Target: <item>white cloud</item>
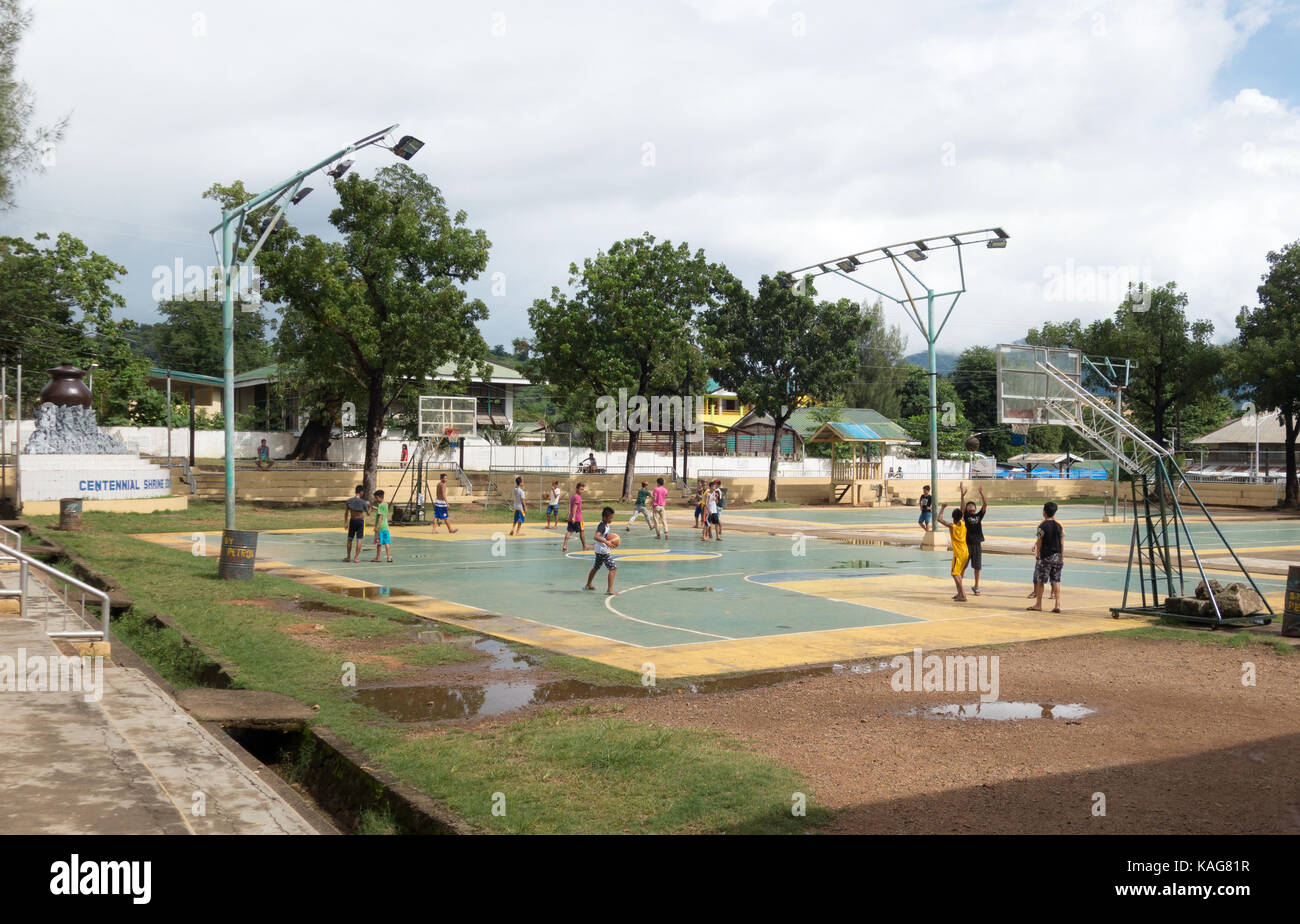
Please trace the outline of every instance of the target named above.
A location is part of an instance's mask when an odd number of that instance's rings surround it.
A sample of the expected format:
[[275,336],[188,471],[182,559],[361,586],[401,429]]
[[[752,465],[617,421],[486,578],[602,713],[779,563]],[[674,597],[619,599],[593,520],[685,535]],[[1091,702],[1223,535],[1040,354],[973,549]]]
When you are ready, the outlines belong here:
[[[217,213],[197,196],[212,182],[240,177],[259,189],[364,133],[395,120],[429,144],[411,164],[427,173],[494,243],[491,266],[477,290],[494,312],[484,332],[490,344],[523,332],[527,304],[566,282],[568,265],[643,229],[702,248],[746,278],[909,237],[1001,224],[1013,235],[1007,251],[970,254],[970,288],[943,336],[949,347],[1014,338],[1044,320],[1102,316],[1113,304],[1048,302],[1041,291],[1046,266],[1149,265],[1157,281],[1175,280],[1190,293],[1193,314],[1211,317],[1226,337],[1238,305],[1252,301],[1266,252],[1296,238],[1300,203],[1300,120],[1294,102],[1240,86],[1222,98],[1215,85],[1221,70],[1273,13],[1269,3],[1228,9],[1223,2],[914,2],[906,5],[696,0],[677,7],[655,4],[499,3],[494,10],[466,5],[320,0],[307,18],[279,5],[230,0],[207,4],[207,36],[194,38],[190,10],[151,0],[130,6],[42,3],[18,63],[47,116],[73,109],[72,128],[54,169],[21,187],[21,208],[5,217],[9,233],[67,229],[128,266],[132,314],[147,317],[150,269],[178,257],[211,262],[206,233]],[[300,227],[324,234],[333,194],[317,182],[318,192],[292,213]],[[507,273],[507,298],[490,297],[488,279],[495,270]],[[828,281],[820,289],[828,296],[859,294],[850,284]],[[372,150],[355,167],[369,172],[389,160]],[[654,144],[654,167],[643,166],[644,144]],[[795,13],[804,16],[805,33],[790,28]]]

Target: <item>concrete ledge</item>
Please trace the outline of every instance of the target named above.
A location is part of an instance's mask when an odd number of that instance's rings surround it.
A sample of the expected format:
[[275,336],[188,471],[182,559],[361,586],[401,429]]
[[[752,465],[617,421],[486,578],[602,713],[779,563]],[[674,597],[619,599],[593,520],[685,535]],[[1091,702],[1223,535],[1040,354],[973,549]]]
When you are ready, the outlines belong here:
[[[164,511],[182,511],[188,509],[188,495],[173,495],[164,497],[107,500],[83,500],[82,508],[84,512],[92,511],[122,513],[150,513]],[[51,501],[30,501],[23,504],[23,515],[28,516],[58,515],[59,511],[59,500]]]
[[174,699],[200,721],[260,727],[302,726],[313,714],[313,710],[292,697],[275,692],[251,690],[191,688],[177,691]]

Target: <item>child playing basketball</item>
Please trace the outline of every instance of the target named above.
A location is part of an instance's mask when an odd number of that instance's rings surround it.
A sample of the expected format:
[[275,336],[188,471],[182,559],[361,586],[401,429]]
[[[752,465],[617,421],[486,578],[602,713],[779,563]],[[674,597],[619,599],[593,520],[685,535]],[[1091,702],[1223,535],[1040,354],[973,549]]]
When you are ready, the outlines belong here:
[[615,512],[612,507],[607,506],[602,509],[601,521],[597,524],[594,535],[593,544],[595,555],[595,562],[587,577],[583,590],[595,590],[592,581],[602,566],[608,570],[606,595],[616,595],[613,588],[618,567],[612,556],[612,549],[618,546],[619,538],[611,526]]
[[551,529],[555,526],[558,526],[558,510],[560,498],[562,493],[559,484],[558,480],[553,480],[551,488],[548,497],[548,502],[546,510],[546,524],[545,529]]
[[950,532],[952,556],[951,572],[957,592],[952,599],[958,602],[967,602],[963,587],[963,574],[969,560],[969,554],[966,544],[966,529],[961,508],[954,509],[951,523],[944,523],[943,513],[947,506],[946,502],[941,505],[936,520],[937,524],[947,526]]
[[634,510],[624,530],[630,532],[631,526],[639,516],[643,518],[650,529],[654,529],[654,523],[647,508],[647,502],[651,494],[648,483],[644,480],[636,496]]
[[691,500],[694,507],[694,528],[699,529],[701,526],[701,520],[704,515],[704,500],[705,486],[703,480],[699,480],[696,484]]
[[381,550],[386,553],[388,562],[392,562],[391,549],[391,538],[388,521],[389,511],[388,505],[384,500],[385,492],[377,489],[374,493],[374,508],[376,513],[375,530],[375,538],[376,548],[374,562],[380,562]]
[[521,535],[527,508],[525,491],[522,486],[523,480],[521,476],[515,478],[515,486],[513,492],[513,522],[509,536]]
[[457,532],[450,524],[449,513],[449,507],[446,494],[447,476],[445,472],[440,474],[436,490],[436,497],[434,503],[434,515],[433,530],[436,534],[439,523],[446,524],[449,534]]
[[579,482],[570,498],[569,507],[569,514],[566,529],[565,537],[562,543],[562,553],[567,553],[567,548],[570,536],[575,533],[579,535],[583,551],[587,549],[582,521],[582,492],[585,487],[585,483]]

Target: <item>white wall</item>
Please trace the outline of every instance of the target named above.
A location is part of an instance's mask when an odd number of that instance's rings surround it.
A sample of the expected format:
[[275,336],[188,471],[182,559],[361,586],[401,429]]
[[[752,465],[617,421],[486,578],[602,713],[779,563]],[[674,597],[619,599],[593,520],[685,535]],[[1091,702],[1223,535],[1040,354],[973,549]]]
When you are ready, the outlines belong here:
[[[531,445],[495,446],[478,437],[466,441],[464,458],[467,471],[517,468],[534,469],[542,466],[575,473],[579,463],[594,451],[599,466],[612,472],[624,469],[625,453],[621,451],[604,452],[600,447],[564,447]],[[768,472],[768,457],[698,455],[694,450],[689,457],[689,475],[728,477],[765,477]],[[266,438],[273,459],[283,459],[296,444],[296,434],[280,432],[235,431],[235,458],[254,459],[261,439]],[[128,448],[146,455],[161,456],[167,454],[167,429],[163,427],[140,428],[108,427],[102,429],[120,439]],[[783,477],[830,477],[830,459],[811,458],[798,462],[779,462],[778,474]],[[328,452],[330,462],[364,463],[364,438],[335,439]],[[199,458],[224,458],[224,431],[198,430],[195,434],[195,455]],[[907,479],[928,479],[930,475],[929,459],[903,458],[885,455],[884,470],[901,466]],[[647,471],[672,469],[672,453],[638,452],[638,469]],[[379,462],[393,464],[399,463],[402,439],[385,439],[380,442]],[[952,478],[969,477],[969,467],[965,461],[940,459],[940,476]],[[181,456],[188,454],[188,429],[177,428],[172,431],[172,455]],[[459,461],[460,451],[443,450],[436,459],[444,465]],[[30,438],[34,425],[31,420],[23,421],[23,442]],[[13,447],[14,421],[7,422],[8,445]],[[413,454],[417,443],[410,439],[407,443]],[[682,454],[678,455],[678,469],[680,473]]]

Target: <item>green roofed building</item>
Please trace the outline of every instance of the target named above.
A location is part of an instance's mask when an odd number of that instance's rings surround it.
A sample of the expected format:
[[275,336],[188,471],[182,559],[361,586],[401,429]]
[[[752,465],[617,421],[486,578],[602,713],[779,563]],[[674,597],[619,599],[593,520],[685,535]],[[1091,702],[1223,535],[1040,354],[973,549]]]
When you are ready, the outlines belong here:
[[[900,425],[871,409],[842,408],[834,421],[824,421],[825,408],[801,407],[794,411],[782,430],[779,453],[783,458],[793,459],[803,457],[805,442],[820,441],[890,444],[904,444],[911,438]],[[773,419],[769,416],[751,412],[735,423],[725,434],[728,454],[770,456],[773,436]]]

